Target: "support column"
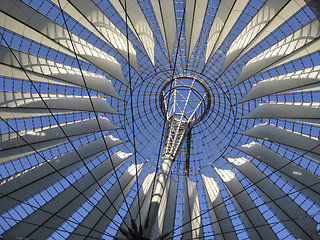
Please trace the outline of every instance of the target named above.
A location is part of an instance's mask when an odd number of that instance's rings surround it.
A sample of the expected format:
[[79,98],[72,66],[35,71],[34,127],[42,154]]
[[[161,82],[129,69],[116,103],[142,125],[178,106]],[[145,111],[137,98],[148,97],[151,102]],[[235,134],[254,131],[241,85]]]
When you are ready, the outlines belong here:
[[151,235],[153,226],[157,217],[159,208],[164,192],[165,186],[166,188],[168,178],[172,165],[179,150],[181,145],[190,129],[188,123],[174,117],[170,119],[169,125],[167,129],[166,135],[166,139],[163,151],[162,157],[162,161],[158,175],[155,185],[154,191],[151,202],[149,214],[149,219],[148,219],[150,226],[146,233],[148,237]]

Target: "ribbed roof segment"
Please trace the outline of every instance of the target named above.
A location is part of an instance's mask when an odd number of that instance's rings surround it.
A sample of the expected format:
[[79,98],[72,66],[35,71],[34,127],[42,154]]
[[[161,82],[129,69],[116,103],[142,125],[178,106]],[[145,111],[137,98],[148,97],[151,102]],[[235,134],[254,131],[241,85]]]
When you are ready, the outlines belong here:
[[[127,239],[134,233],[154,240],[162,235],[164,239],[265,239],[319,239],[320,191],[319,186],[320,166],[320,52],[319,3],[314,0],[92,0],[2,0],[0,7],[0,238],[59,239]],[[194,123],[189,123],[182,117],[198,108],[204,114]],[[171,124],[165,112],[169,108],[172,119],[180,112],[181,121]],[[196,105],[196,99],[202,99],[203,105]],[[191,85],[184,84],[192,79]]]

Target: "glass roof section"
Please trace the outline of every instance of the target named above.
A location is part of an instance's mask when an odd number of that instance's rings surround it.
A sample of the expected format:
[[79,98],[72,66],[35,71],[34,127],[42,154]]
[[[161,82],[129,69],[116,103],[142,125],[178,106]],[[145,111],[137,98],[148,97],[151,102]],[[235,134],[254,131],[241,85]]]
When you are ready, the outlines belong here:
[[[263,239],[266,235],[273,239],[319,239],[320,109],[320,51],[320,23],[317,17],[317,1],[291,0],[219,0],[4,0],[0,7],[0,129],[1,133],[0,160],[0,238],[63,239],[130,239],[125,234],[136,227],[144,228],[139,234],[151,239],[224,239]],[[205,112],[199,121],[190,128],[170,163],[153,220],[152,204],[163,169],[161,165],[165,160],[163,153],[167,143],[169,121],[163,113],[166,108],[172,113],[174,106],[182,108],[180,102],[187,99],[192,106],[194,100],[206,99],[200,110]],[[189,89],[196,89],[192,97],[187,96]],[[180,87],[186,95],[176,90]]]

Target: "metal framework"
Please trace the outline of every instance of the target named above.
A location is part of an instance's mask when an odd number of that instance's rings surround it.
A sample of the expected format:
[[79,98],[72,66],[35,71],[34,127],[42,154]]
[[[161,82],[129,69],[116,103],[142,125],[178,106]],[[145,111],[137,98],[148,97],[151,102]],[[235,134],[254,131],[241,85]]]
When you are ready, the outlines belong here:
[[[150,224],[153,224],[157,216],[164,191],[172,165],[180,149],[190,132],[193,126],[201,121],[210,107],[211,98],[205,85],[195,78],[184,77],[180,77],[165,84],[160,97],[161,108],[166,121],[165,123],[166,127],[161,163],[157,179],[155,185],[155,189],[151,200],[150,211]],[[196,81],[198,83],[198,87],[203,87],[199,91],[195,85]],[[152,225],[149,231],[148,235],[151,235]]]
[[0,235],[1,239],[190,239],[319,239],[320,209],[320,32],[319,2],[313,0],[1,0],[0,9]]

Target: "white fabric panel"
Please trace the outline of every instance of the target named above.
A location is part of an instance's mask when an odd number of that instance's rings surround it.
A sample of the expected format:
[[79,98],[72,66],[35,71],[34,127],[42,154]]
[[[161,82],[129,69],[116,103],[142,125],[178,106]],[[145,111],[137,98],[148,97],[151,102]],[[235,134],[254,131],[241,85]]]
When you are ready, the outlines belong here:
[[[49,46],[54,49],[55,49],[60,52],[62,52],[68,55],[75,56],[73,52],[71,50],[64,47],[59,44],[48,37],[37,31],[31,27],[25,25],[25,22],[21,22],[14,18],[6,14],[7,13],[0,12],[0,26],[6,29],[21,35],[32,40],[40,43],[44,45]],[[81,61],[82,60],[84,59],[80,57]]]
[[[59,123],[60,127],[57,125],[48,126],[48,127],[28,129],[17,132],[19,133],[14,132],[1,134],[1,143],[0,150],[4,150],[18,147],[26,145],[26,141],[30,144],[46,141],[52,140],[58,138],[63,138],[65,137],[64,133],[68,136],[72,136],[85,134],[91,132],[95,132],[100,131],[98,125],[98,121],[102,131],[112,130],[116,128],[116,126],[110,122],[110,120],[104,117],[99,116],[97,122],[97,118],[93,118],[60,124]],[[60,130],[61,126],[62,130]],[[20,139],[23,138],[24,140]]]
[[[274,67],[279,64],[283,63],[283,58],[287,59],[292,60],[291,55],[298,56],[301,52],[301,56],[305,55],[309,53],[318,49],[318,41],[316,40],[320,35],[320,31],[319,20],[315,19],[298,30],[277,43],[250,60],[247,63],[243,68],[241,72],[236,80],[233,85],[233,87],[239,84],[248,78],[254,75],[258,72],[262,70],[266,69],[270,67]],[[309,47],[310,49],[306,48],[307,44],[312,43]]]
[[[216,240],[232,240],[237,239],[236,233],[223,200],[218,185],[213,178],[208,177],[202,174],[202,178],[205,188],[206,197],[209,209],[211,209],[209,212],[212,224],[214,230]],[[219,168],[215,170],[219,173]]]
[[[104,232],[111,222],[110,219],[113,219],[116,213],[116,208],[118,211],[124,201],[124,196],[126,197],[132,187],[136,182],[136,174],[138,178],[141,173],[143,164],[138,165],[132,165],[123,173],[119,179],[123,193],[122,195],[121,190],[119,184],[115,183],[107,193],[109,200],[106,198],[102,198],[97,204],[81,223],[86,227],[79,226],[75,229],[68,239],[73,239],[77,240],[84,239],[101,239],[101,232]],[[104,215],[100,212],[103,211]],[[78,234],[82,235],[84,236],[79,236]],[[110,200],[112,203],[111,205]],[[100,209],[101,211],[97,210]]]
[[171,183],[170,178],[168,181],[168,182],[165,187],[161,201],[159,207],[157,215],[152,232],[152,239],[154,239],[160,235],[162,234],[162,230],[164,222],[165,212],[167,205],[168,198],[168,194]]
[[[286,6],[281,9],[274,17],[271,21],[267,23],[267,24],[263,29],[263,31],[260,31],[252,41],[245,46],[243,46],[244,48],[241,54],[237,57],[235,61],[238,59],[245,53],[250,49],[252,48],[280,26],[281,25],[290,18],[302,8],[307,4],[304,0],[290,0],[289,2],[288,0]],[[277,1],[280,3],[283,1]]]
[[[1,143],[0,149],[1,149],[0,163],[11,160],[28,155],[35,152],[33,150],[27,143],[32,145],[37,151],[39,151],[50,148],[56,144],[66,142],[67,140],[64,134],[58,125],[54,125],[49,127],[29,130],[20,131],[19,135],[14,132],[0,135]],[[77,136],[84,134],[87,134],[100,131],[96,120],[97,119],[93,118],[66,124],[59,124],[64,131],[68,137]],[[99,117],[98,120],[100,124],[102,131],[105,131],[118,128],[113,124],[107,119],[103,117]]]
[[[282,64],[284,64],[288,62],[293,61],[299,58],[310,54],[315,52],[319,50],[320,41],[319,36],[317,38],[303,47],[299,48],[298,50],[293,52],[294,53],[289,54],[281,59],[280,61],[277,61],[273,64],[269,66],[266,70],[269,69],[273,68]],[[317,21],[316,19],[315,21]]]
[[26,76],[26,72],[21,69],[14,67],[13,67],[0,63],[0,68],[1,76],[19,79],[29,80],[29,78],[31,81],[42,82],[52,84],[57,84],[66,86],[70,86],[74,87],[77,85],[63,81],[47,76],[32,72],[26,70],[28,76]]
[[195,182],[189,179],[190,178],[186,176],[184,186],[183,210],[183,226],[182,239],[200,239],[204,236],[203,235],[202,223],[200,214],[201,214],[200,208],[199,197],[197,187]]
[[214,54],[220,46],[225,39],[229,32],[232,28],[243,11],[249,1],[250,0],[225,0],[220,2],[219,6],[213,23],[209,33],[205,62],[207,62]]
[[[0,114],[3,119],[18,118],[26,118],[39,116],[47,116],[52,114],[46,109],[30,109],[24,108],[26,109],[16,108],[8,108],[0,107]],[[54,115],[57,114],[65,114],[74,113],[73,111],[63,110],[51,110],[51,111]]]
[[[43,75],[84,87],[85,85],[82,76],[83,73],[88,88],[105,94],[119,98],[119,96],[114,89],[110,80],[108,80],[105,76],[90,72],[86,71],[56,62],[49,60],[16,50],[12,49],[11,53],[10,49],[4,46],[0,46],[0,63],[2,63],[13,67],[22,68],[31,72]],[[15,59],[17,58],[19,62]]]
[[[140,224],[140,217],[141,215],[141,222],[144,227],[149,213],[151,199],[152,197],[151,192],[152,194],[152,190],[150,187],[149,191],[146,196],[143,202],[140,201],[141,206],[140,209],[140,216],[139,214],[136,215],[136,219],[135,222]],[[153,224],[152,221],[151,223],[149,218],[149,230]],[[138,208],[136,211],[138,212]]]
[[[123,0],[109,0],[126,23],[126,19],[128,18],[128,25],[138,38],[145,49],[148,56],[154,66],[154,45],[155,47],[153,32],[148,23],[137,1],[138,0],[129,0],[131,1]],[[127,10],[127,15],[125,11],[125,10]]]
[[[137,209],[134,211],[138,214],[136,214],[135,222],[140,224],[140,217],[141,215],[141,222],[144,227],[145,224],[148,216],[151,199],[152,195],[151,196],[152,190],[151,186],[143,202],[141,201],[140,200],[141,207],[140,205],[140,216],[139,214],[139,209]],[[149,223],[149,228],[153,225],[150,221]],[[153,185],[153,182],[152,183]]]
[[[232,199],[235,206],[248,233],[251,239],[264,239],[265,236],[268,236],[268,239],[278,239],[278,238],[271,228],[266,220],[252,200],[247,192],[239,181],[235,175],[231,180],[225,182],[228,189],[231,193],[230,196],[233,196]],[[220,175],[222,170],[221,169],[217,171]]]
[[254,183],[258,191],[274,212],[280,220],[289,230],[296,238],[305,239],[317,239],[319,236],[317,232],[317,223],[297,204],[289,197],[275,184],[268,178],[254,165],[248,160],[244,158],[228,158],[228,161],[231,163],[249,179],[253,183]]
[[[30,154],[34,154],[35,152],[28,146],[22,146],[22,147],[10,149],[8,150],[1,150],[0,153],[0,163],[2,163],[20,158],[25,157]],[[34,149],[39,152],[58,145],[66,143],[68,140],[65,138],[60,138],[58,139],[52,140],[44,142],[37,143],[33,143],[32,145],[33,149]],[[75,137],[70,137],[71,141]]]
[[[51,110],[65,110],[70,111],[91,111],[95,110],[97,112],[110,113],[114,114],[117,113],[110,105],[105,98],[95,96],[91,97],[93,108],[89,97],[87,96],[48,94],[41,94],[42,100],[38,93],[20,92],[0,91],[0,108],[19,108],[27,109],[25,108],[36,109],[45,109],[48,113],[49,111],[46,106],[47,105]],[[43,100],[45,101],[46,105],[44,103]]]
[[305,153],[305,151],[309,151],[310,153],[306,153],[305,156],[309,157],[316,161],[320,162],[320,150],[319,141],[317,138],[295,132],[271,125],[260,124],[246,131],[242,132],[242,134],[254,137],[261,138],[266,140],[275,142],[302,150],[302,153]]
[[[68,30],[53,21],[22,2],[17,0],[3,0],[0,9],[10,15],[14,16],[16,19],[25,24],[33,27],[37,31],[60,44],[64,47],[68,49],[73,52],[75,48],[76,53],[88,61],[91,62],[120,81],[126,84],[126,81],[122,72],[121,66],[114,57],[106,53],[100,49],[91,44],[85,40],[70,32],[72,43],[70,40]],[[57,45],[53,45],[49,47],[54,47]]]
[[[312,173],[299,165],[296,164],[290,160],[278,154],[265,146],[255,142],[250,143],[236,148],[263,162],[275,169],[280,173],[282,177],[288,180],[294,187],[298,189],[309,198],[320,206],[320,198],[318,193],[320,192],[320,177]],[[309,188],[305,188],[306,185]]]
[[[71,16],[77,21],[99,37],[107,42],[112,46],[128,61],[128,51],[129,53],[130,63],[133,68],[137,71],[139,71],[136,56],[136,52],[130,40],[127,41],[126,37],[116,25],[112,23],[109,19],[92,1],[88,0],[69,0],[71,1],[64,0],[53,0],[51,1],[59,7],[59,1],[63,10]],[[129,52],[128,49],[128,44],[129,46]]]
[[205,58],[205,62],[207,62],[212,56],[214,54],[213,49],[214,48],[225,23],[232,8],[234,3],[235,3],[235,0],[227,0],[223,1],[220,1],[219,6],[216,13],[210,30],[208,39],[207,44],[206,54]]
[[166,238],[172,238],[173,236],[173,232],[175,216],[176,201],[177,193],[177,188],[176,183],[173,179],[172,177],[168,180],[169,182],[166,186],[159,208],[158,216],[156,219],[152,233],[152,238],[150,239],[155,239],[162,234],[168,233],[171,232],[169,236]]
[[[148,174],[145,178],[139,190],[139,194],[137,194],[135,198],[120,227],[124,229],[127,229],[126,225],[127,226],[131,227],[131,220],[129,212],[130,211],[132,218],[136,220],[137,225],[141,224],[140,223],[139,218],[139,209],[142,210],[142,207],[147,208],[149,208],[151,195],[152,190],[153,180],[155,176],[155,171],[154,173]],[[119,230],[116,235],[116,237],[123,237],[123,236]],[[142,222],[142,223],[144,227],[144,218]],[[139,200],[138,202],[138,198],[139,196]],[[140,202],[140,207],[139,205]]]
[[185,34],[186,38],[187,54],[187,59],[189,60],[192,54],[192,52],[198,40],[200,33],[202,29],[203,22],[207,6],[208,0],[186,0],[185,13]]
[[[115,207],[118,211],[124,200],[122,196],[126,197],[131,188],[135,182],[136,178],[135,176],[137,171],[137,176],[139,176],[141,172],[143,163],[138,165],[132,164],[134,165],[129,166],[125,172],[119,177],[119,182],[118,181],[107,191],[106,195],[109,199],[103,197],[96,205],[84,220],[80,223],[86,227],[79,227],[75,229],[73,233],[84,234],[88,234],[88,236],[71,235],[68,239],[90,239],[94,239],[96,235],[101,236],[99,232],[103,232],[106,228],[110,222],[110,221],[114,216],[116,212]],[[40,232],[37,232],[33,235],[41,237],[43,236],[47,237],[51,234],[49,231],[44,234]],[[61,224],[63,223],[63,219],[58,222],[52,221],[55,228],[59,223]],[[90,189],[91,193],[98,189],[93,185],[94,190]],[[88,227],[93,227],[92,231],[89,230]],[[120,193],[122,188],[123,193],[124,194]],[[122,184],[120,189],[119,183]],[[81,205],[78,203],[77,208]],[[73,209],[76,208],[72,205]],[[96,221],[99,219],[98,223]],[[106,179],[106,177],[103,178]],[[101,219],[98,218],[101,217]]]
[[257,98],[269,95],[274,93],[287,91],[292,92],[296,90],[303,91],[303,90],[299,88],[306,86],[306,90],[305,88],[304,91],[309,91],[315,86],[320,86],[320,65],[316,65],[313,67],[304,69],[294,72],[281,75],[271,78],[263,80],[254,85],[250,91],[249,91],[245,97],[240,100],[240,103]]
[[[58,227],[64,222],[63,218],[67,218],[87,199],[83,196],[89,197],[99,188],[90,174],[89,173],[84,176],[74,183],[74,185],[79,191],[75,190],[75,188],[70,186],[40,208],[35,212],[34,212],[24,220],[28,223],[21,222],[13,227],[4,234],[7,237],[16,237],[18,232],[22,236],[27,236],[31,233],[30,238],[37,239],[42,239],[50,235],[52,231]],[[91,171],[99,183],[102,184],[110,177],[113,172],[112,165],[109,158],[107,160]],[[113,163],[116,169],[122,164],[125,159],[123,156],[116,155],[112,157]],[[43,224],[48,227],[45,232],[41,228],[37,229],[38,224]],[[57,216],[50,214],[50,212],[57,213]],[[34,223],[35,225],[27,224],[29,223]],[[44,210],[48,212],[40,211]]]
[[293,92],[297,92],[312,91],[320,91],[320,83],[316,83],[318,84],[313,84],[304,86],[299,88],[297,88],[293,90],[290,91]]
[[308,123],[317,121],[320,125],[320,103],[304,103],[294,102],[296,103],[290,102],[270,102],[268,103],[263,103],[259,104],[257,108],[242,117],[243,118],[280,118],[296,120],[302,122]]
[[[73,150],[47,161],[51,164],[42,163],[35,166],[12,176],[4,180],[0,184],[0,190],[1,194],[5,194],[11,196],[0,198],[3,203],[0,207],[0,214],[8,210],[17,204],[18,202],[14,201],[11,197],[23,201],[30,196],[39,192],[60,179],[61,179],[61,175],[56,172],[56,170],[63,175],[67,175],[68,173],[72,172],[83,165],[83,162],[87,163],[88,162],[106,149],[103,139],[100,138],[76,149],[78,154]],[[122,141],[111,136],[104,136],[108,147],[111,148],[123,142]],[[79,158],[79,154],[82,159]]]
[[[1,104],[6,93],[0,91],[0,114],[3,119],[14,118],[21,118],[50,115],[50,112],[46,108],[44,109],[32,108],[34,109],[22,108],[11,108],[3,107],[7,104]],[[12,67],[6,65],[0,64],[0,71],[2,76],[21,79],[27,79],[25,72],[23,70]],[[27,71],[29,78],[33,81],[43,82],[62,85],[71,86],[77,86],[60,80],[58,80],[50,77]],[[66,114],[71,113],[74,111],[66,110],[59,110],[51,109],[53,114]],[[80,110],[84,103],[81,103],[76,110]],[[71,105],[73,106],[67,109],[72,109],[76,105]],[[17,96],[16,93],[9,93]],[[94,103],[95,101],[94,96],[92,98]],[[96,106],[99,104],[95,103],[94,105]],[[109,104],[106,102],[107,106]],[[90,110],[85,110],[88,111]],[[114,111],[116,110],[111,110]]]
[[175,11],[174,4],[173,0],[151,0],[151,3],[154,11],[165,43],[168,51],[168,55],[170,62],[172,59],[173,50],[174,46],[176,37],[176,26]]
[[264,28],[271,20],[290,0],[281,0],[283,1],[275,0],[267,0],[262,7],[257,13],[245,27],[232,43],[227,53],[221,72],[225,72],[223,71],[234,62],[237,57],[242,55],[242,52],[255,37],[261,32]]
[[175,212],[176,205],[177,193],[177,186],[175,181],[174,181],[172,177],[170,180],[170,187],[168,195],[167,205],[165,209],[166,209],[165,218],[164,220],[162,234],[163,232],[163,234],[171,232],[170,233],[167,238],[171,238],[173,237],[174,223],[176,210]]

